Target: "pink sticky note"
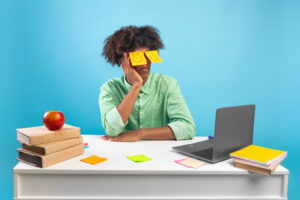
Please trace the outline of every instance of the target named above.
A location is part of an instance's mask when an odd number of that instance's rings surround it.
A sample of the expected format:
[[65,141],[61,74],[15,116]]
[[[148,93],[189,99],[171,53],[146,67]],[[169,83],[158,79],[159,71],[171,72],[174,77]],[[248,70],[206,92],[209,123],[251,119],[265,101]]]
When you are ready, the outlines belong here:
[[175,162],[182,165],[186,167],[192,168],[192,167],[182,164],[181,162],[187,159],[188,158],[182,158],[184,159],[175,160]]
[[185,159],[175,160],[175,162],[189,168],[198,168],[206,164],[205,162],[195,159],[191,158],[183,158]]

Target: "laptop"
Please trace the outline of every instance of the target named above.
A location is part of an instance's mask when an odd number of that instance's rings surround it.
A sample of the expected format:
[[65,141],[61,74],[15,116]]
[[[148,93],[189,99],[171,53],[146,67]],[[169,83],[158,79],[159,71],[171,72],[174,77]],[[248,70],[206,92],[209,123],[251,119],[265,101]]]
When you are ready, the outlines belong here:
[[253,131],[254,125],[255,105],[245,105],[243,106],[239,106],[220,108],[216,110],[215,126],[215,130],[214,137],[211,139],[195,143],[184,145],[172,147],[173,151],[202,160],[209,163],[216,163],[230,158],[229,154],[235,151],[245,147],[253,143]]

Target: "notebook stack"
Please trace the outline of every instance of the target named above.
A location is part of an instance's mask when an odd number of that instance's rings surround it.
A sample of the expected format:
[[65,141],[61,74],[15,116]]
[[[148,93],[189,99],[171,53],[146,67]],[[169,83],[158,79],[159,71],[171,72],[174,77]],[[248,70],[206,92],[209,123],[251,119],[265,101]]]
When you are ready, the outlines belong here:
[[81,134],[80,129],[81,128],[65,124],[61,129],[53,131],[48,129],[44,126],[17,129],[17,140],[22,144],[22,148],[17,149],[19,156],[17,159],[18,160],[34,166],[42,168],[47,167],[74,157],[83,154],[84,150],[83,140]]
[[280,164],[287,156],[287,152],[285,151],[277,150],[258,146],[254,145],[251,145],[244,148],[234,152],[229,155],[235,160],[235,167],[243,169],[262,174],[267,175],[271,175],[271,174]]

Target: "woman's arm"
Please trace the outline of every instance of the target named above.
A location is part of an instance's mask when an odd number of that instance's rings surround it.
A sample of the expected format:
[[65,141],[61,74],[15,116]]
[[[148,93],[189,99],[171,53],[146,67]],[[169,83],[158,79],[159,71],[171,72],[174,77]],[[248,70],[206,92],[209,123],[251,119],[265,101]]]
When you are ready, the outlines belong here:
[[150,128],[140,129],[140,138],[143,140],[167,140],[176,139],[174,134],[172,130],[169,126],[163,126],[165,127],[155,128]]
[[129,92],[127,94],[121,102],[117,107],[117,109],[121,116],[123,122],[126,123],[130,115],[141,88],[141,84],[136,84],[134,85],[133,85]]
[[172,130],[169,126],[163,126],[165,127],[155,128],[148,128],[135,130],[131,131],[127,131],[122,133],[116,137],[106,136],[101,137],[104,138],[102,139],[118,142],[133,142],[141,140],[169,140],[176,139],[174,134]]
[[121,65],[127,80],[132,86],[130,90],[121,102],[117,107],[117,109],[121,116],[123,122],[126,123],[130,115],[143,83],[143,80],[139,74],[134,70],[130,64],[129,60],[128,55],[127,53],[124,53],[122,58],[121,61]]
[[171,81],[166,95],[167,99],[167,109],[168,117],[170,121],[167,125],[171,128],[177,140],[192,139],[195,135],[196,133],[195,124],[190,111],[180,90],[178,83],[176,79],[172,79],[172,81]]
[[116,97],[111,91],[109,84],[104,84],[101,88],[99,99],[99,103],[101,115],[102,124],[105,130],[108,135],[114,137],[127,130],[125,127],[127,123],[129,117],[133,108],[138,95],[142,86],[143,80],[139,75],[132,67],[129,62],[128,55],[124,54],[120,64],[122,67],[127,80],[132,86],[130,90],[120,102],[116,102]]

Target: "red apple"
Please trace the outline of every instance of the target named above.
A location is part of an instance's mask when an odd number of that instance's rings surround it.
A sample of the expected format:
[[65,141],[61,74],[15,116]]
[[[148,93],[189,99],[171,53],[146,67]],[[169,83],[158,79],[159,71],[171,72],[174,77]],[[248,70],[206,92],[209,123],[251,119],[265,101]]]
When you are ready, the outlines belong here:
[[63,113],[59,111],[46,111],[43,117],[43,121],[46,127],[50,130],[58,130],[64,125],[65,119],[65,118]]

